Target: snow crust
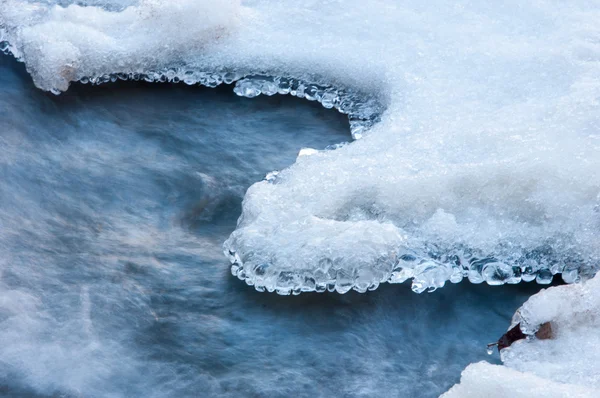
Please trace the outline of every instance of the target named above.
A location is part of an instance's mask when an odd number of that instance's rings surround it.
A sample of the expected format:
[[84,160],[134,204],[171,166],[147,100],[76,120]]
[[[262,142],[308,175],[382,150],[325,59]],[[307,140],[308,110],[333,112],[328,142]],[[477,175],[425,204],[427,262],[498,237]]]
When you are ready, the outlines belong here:
[[201,51],[206,46],[219,41],[236,23],[238,16],[239,0],[200,1],[186,0],[167,2],[156,0],[141,0],[137,5],[128,7],[118,12],[108,11],[101,7],[70,5],[65,7],[40,3],[30,3],[17,0],[3,0],[0,7],[0,25],[4,25],[6,38],[13,45],[9,48],[16,56],[25,60],[36,84],[44,90],[65,91],[71,81],[80,80],[86,76],[100,76],[109,68],[117,72],[133,70],[142,65],[156,65],[162,58],[171,63],[181,62],[181,55]]
[[[513,343],[509,348],[501,350],[501,357],[505,366],[497,366],[484,363],[473,364],[466,368],[462,375],[461,382],[446,393],[443,397],[464,397],[488,395],[494,396],[595,397],[600,389],[600,337],[598,333],[600,329],[600,274],[592,279],[582,283],[548,288],[531,297],[515,314],[511,328],[518,323],[528,338]],[[553,336],[549,339],[540,339],[535,337],[535,332],[548,321],[551,325]]]
[[504,398],[508,397],[519,398],[543,397],[552,398],[592,398],[597,396],[597,391],[585,387],[569,384],[558,383],[550,380],[538,377],[530,373],[524,373],[503,366],[490,364],[486,362],[480,362],[468,366],[462,374],[461,382],[440,397],[443,398],[479,398],[484,396],[491,398]]
[[[570,283],[593,273],[599,265],[600,193],[600,109],[600,4],[586,1],[486,2],[407,1],[375,0],[367,7],[363,1],[175,1],[143,0],[130,5],[94,2],[94,6],[62,6],[18,0],[0,1],[1,46],[23,60],[38,87],[56,92],[67,89],[70,81],[109,81],[116,72],[129,79],[143,74],[157,80],[218,83],[248,75],[289,76],[304,82],[327,83],[323,87],[346,87],[374,98],[386,109],[368,132],[361,123],[354,135],[363,139],[339,148],[300,156],[292,167],[269,176],[248,189],[238,227],[225,244],[234,275],[258,289],[284,294],[330,290],[340,292],[374,290],[380,283],[412,280],[415,293],[442,287],[447,281],[498,284],[533,280],[548,284],[557,273]],[[317,89],[319,95],[305,95],[305,85],[281,89],[341,109],[344,96]],[[251,80],[238,87],[238,95],[270,94],[281,91],[268,82]]]

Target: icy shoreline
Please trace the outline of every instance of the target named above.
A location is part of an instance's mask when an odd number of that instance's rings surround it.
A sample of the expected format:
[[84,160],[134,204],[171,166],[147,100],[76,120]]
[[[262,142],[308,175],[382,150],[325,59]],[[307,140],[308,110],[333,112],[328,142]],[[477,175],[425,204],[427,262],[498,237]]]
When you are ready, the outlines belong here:
[[[598,333],[600,326],[600,274],[591,280],[566,286],[551,287],[534,295],[516,312],[511,326],[520,325],[527,338],[516,342],[501,351],[501,357],[505,366],[492,365],[484,362],[469,365],[462,374],[461,382],[442,395],[443,398],[488,396],[493,397],[526,397],[533,396],[556,397],[596,397],[600,388],[600,340]],[[547,339],[536,338],[535,334],[541,325],[550,323],[552,330],[552,337]]]
[[[500,6],[491,3],[448,5],[443,2],[398,4],[384,0],[366,11],[360,2],[297,5],[293,2],[221,0],[217,2],[144,0],[120,3],[123,7],[102,8],[106,2],[66,6],[9,0],[0,4],[1,45],[24,61],[36,84],[46,90],[65,91],[70,81],[104,81],[132,77],[213,85],[243,77],[229,71],[252,71],[265,74],[237,81],[235,91],[242,95],[289,93],[350,113],[353,137],[364,139],[327,151],[304,150],[294,164],[248,189],[238,226],[224,245],[235,275],[258,290],[290,294],[325,290],[366,292],[385,282],[398,283],[412,278],[414,292],[430,291],[462,280],[493,285],[535,280],[546,285],[559,273],[568,283],[593,274],[600,264],[599,225],[600,169],[597,99],[600,95],[597,58],[595,15],[585,2]],[[361,93],[375,93],[372,101]]]

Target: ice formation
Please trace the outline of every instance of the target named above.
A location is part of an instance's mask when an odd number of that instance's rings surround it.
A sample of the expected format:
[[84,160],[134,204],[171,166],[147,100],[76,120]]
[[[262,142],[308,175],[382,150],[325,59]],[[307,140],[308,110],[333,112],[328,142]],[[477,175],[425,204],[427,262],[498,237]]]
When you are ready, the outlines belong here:
[[496,398],[529,398],[533,397],[556,398],[597,398],[597,391],[581,386],[561,383],[538,377],[530,373],[524,373],[503,366],[490,364],[485,361],[469,365],[462,374],[461,383],[456,385],[440,398],[479,398],[483,397]]
[[[499,284],[533,280],[548,284],[557,273],[568,283],[597,271],[600,255],[597,236],[600,226],[600,147],[598,99],[600,95],[600,4],[581,0],[567,2],[548,0],[533,2],[408,1],[376,0],[367,8],[362,1],[305,2],[256,0],[238,1],[146,0],[130,4],[64,7],[14,0],[0,1],[1,46],[24,61],[39,88],[60,92],[73,80],[105,81],[119,77],[217,84],[228,79],[237,80],[236,93],[251,97],[260,93],[289,92],[356,115],[352,132],[362,139],[339,148],[299,157],[296,163],[249,188],[237,229],[225,244],[234,275],[258,289],[287,294],[308,291],[365,291],[385,282],[402,282],[411,278],[416,293],[441,287],[448,281]],[[355,92],[366,98],[361,104]]]
[[[528,337],[515,343],[500,352],[505,366],[498,366],[482,363],[470,365],[463,373],[461,382],[442,397],[473,397],[487,395],[502,397],[541,396],[597,397],[600,390],[600,337],[598,333],[600,326],[600,275],[582,283],[548,288],[533,296],[516,312],[511,328],[518,323]],[[535,332],[545,323],[550,323],[552,330],[551,338],[542,340],[535,337]]]
[[61,6],[42,3],[32,3],[16,0],[4,0],[0,5],[0,26],[3,26],[4,46],[18,58],[24,59],[35,82],[40,88],[57,92],[66,90],[71,81],[81,80],[88,76],[100,78],[109,72],[135,72],[140,65],[161,66],[160,59],[167,60],[172,66],[182,62],[181,56],[187,53],[201,51],[205,47],[219,42],[238,21],[239,0],[200,1],[186,0],[167,2],[152,0],[141,0],[137,5],[128,7],[118,12],[108,11],[101,7],[84,7],[77,5]]
[[[289,94],[321,103],[325,108],[334,108],[350,116],[352,137],[359,138],[378,118],[382,106],[375,97],[348,87],[332,86],[322,79],[304,74],[305,80],[282,76],[261,75],[255,66],[222,64],[218,61],[197,64],[189,55],[208,53],[211,46],[217,46],[236,31],[243,9],[238,0],[165,2],[153,0],[143,0],[126,8],[122,3],[100,3],[103,7],[72,5],[67,6],[27,3],[16,0],[5,0],[0,6],[0,50],[26,61],[27,67],[38,87],[57,94],[68,89],[71,82],[76,81],[88,84],[101,84],[118,80],[144,80],[150,82],[182,82],[189,85],[198,84],[210,87],[236,82],[235,93],[250,98],[260,95]],[[181,29],[182,25],[193,29]],[[53,38],[48,42],[44,39],[49,37]]]

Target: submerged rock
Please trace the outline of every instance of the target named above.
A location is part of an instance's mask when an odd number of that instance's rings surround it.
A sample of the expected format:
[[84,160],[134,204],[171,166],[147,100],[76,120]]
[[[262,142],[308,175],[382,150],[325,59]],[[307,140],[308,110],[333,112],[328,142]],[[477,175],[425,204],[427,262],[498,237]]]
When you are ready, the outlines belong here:
[[[496,346],[499,352],[505,348],[509,347],[515,342],[524,339],[528,337],[528,335],[524,334],[520,327],[520,324],[518,324],[510,329],[497,341],[499,342],[489,344],[488,347],[489,348]],[[536,331],[534,335],[536,338],[544,340],[553,338],[553,330],[552,325],[549,321],[540,326],[539,330]]]

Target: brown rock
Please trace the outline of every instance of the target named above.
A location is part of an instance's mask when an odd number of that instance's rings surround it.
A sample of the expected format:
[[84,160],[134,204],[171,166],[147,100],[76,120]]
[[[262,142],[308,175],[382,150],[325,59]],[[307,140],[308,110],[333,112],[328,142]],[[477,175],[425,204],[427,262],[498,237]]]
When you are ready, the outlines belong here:
[[543,340],[547,339],[551,339],[554,337],[554,333],[552,325],[550,322],[545,322],[547,323],[542,324],[538,330],[535,334],[535,336],[539,339]]

